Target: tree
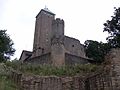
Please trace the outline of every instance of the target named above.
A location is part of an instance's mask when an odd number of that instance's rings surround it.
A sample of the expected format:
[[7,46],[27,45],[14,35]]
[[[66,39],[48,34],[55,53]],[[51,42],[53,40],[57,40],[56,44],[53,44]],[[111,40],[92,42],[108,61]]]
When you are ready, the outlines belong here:
[[7,35],[6,30],[0,30],[0,62],[6,61],[6,60],[10,59],[10,55],[11,56],[14,54],[15,50],[13,47],[14,43],[13,42],[10,38],[8,34]]
[[111,20],[107,20],[105,24],[104,22],[104,30],[102,31],[107,31],[109,35],[106,39],[107,39],[108,43],[110,44],[112,48],[116,48],[119,47],[120,49],[120,8],[116,9],[118,8],[115,8],[114,15],[113,15]]
[[92,59],[99,63],[103,62],[104,61],[104,57],[110,49],[110,45],[108,43],[104,43],[96,41],[90,40],[86,40],[84,44],[85,44],[85,48],[86,54],[87,57]]

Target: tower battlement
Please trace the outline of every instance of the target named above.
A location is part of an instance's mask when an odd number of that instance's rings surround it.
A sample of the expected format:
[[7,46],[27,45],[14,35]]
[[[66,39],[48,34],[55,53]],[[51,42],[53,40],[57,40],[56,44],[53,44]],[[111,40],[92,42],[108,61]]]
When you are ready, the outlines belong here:
[[53,37],[51,38],[55,37],[58,38],[64,36],[64,20],[59,18],[58,18],[52,21],[52,33]]
[[63,24],[64,26],[64,20],[59,18],[55,18],[57,19],[53,20],[53,24],[52,22],[53,26],[55,24]]

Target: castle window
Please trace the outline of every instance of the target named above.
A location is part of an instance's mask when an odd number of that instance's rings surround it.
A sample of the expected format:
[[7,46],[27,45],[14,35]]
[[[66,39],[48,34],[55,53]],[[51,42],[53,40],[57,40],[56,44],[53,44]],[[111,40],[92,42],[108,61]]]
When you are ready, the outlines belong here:
[[71,46],[74,47],[74,45]]
[[42,53],[44,53],[44,48],[42,48]]
[[41,47],[37,48],[40,49],[41,49]]

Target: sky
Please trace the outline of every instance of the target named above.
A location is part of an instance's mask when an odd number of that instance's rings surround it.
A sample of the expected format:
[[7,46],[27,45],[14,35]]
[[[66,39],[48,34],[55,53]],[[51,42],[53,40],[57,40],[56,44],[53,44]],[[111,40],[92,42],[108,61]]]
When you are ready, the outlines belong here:
[[36,15],[40,12],[41,9],[45,8],[45,5],[51,11],[56,14],[56,18],[60,18],[64,20],[65,22],[65,35],[79,39],[82,44],[83,44],[85,40],[94,40],[106,42],[105,38],[109,35],[103,31],[104,26],[102,25],[107,21],[105,20],[110,20],[112,15],[113,15],[114,9],[114,7],[119,7],[120,5],[120,0],[68,0],[70,1],[66,0],[0,0],[0,30],[7,30],[7,32],[14,43],[14,47],[16,50],[15,55],[11,59],[18,58],[18,60],[21,54],[22,50],[27,50],[32,51],[34,35],[35,25],[35,19]]

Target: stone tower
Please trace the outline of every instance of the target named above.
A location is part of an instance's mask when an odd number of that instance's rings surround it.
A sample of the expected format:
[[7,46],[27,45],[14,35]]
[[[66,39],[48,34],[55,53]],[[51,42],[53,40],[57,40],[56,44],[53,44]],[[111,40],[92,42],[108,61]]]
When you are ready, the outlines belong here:
[[64,40],[64,21],[59,19],[58,17],[55,21],[54,19],[52,25],[52,30],[53,34],[52,32],[53,36],[52,34],[51,45],[51,56],[52,64],[55,66],[61,66],[65,64],[65,55]]
[[38,64],[50,64],[55,66],[70,65],[81,64],[88,63],[86,56],[85,57],[84,45],[81,44],[79,40],[68,36],[64,35],[64,20],[60,19],[59,18],[55,19],[55,14],[50,11],[46,8],[40,11],[36,17],[35,31],[34,36],[33,51],[31,52],[27,51],[23,51],[20,58],[23,62],[28,62]]
[[36,17],[35,31],[34,36],[34,37],[33,52],[32,57],[34,57],[42,55],[44,52],[44,54],[50,52],[51,41],[52,33],[52,21],[54,20],[55,16],[55,14],[50,11],[46,8],[45,8],[41,10]]

